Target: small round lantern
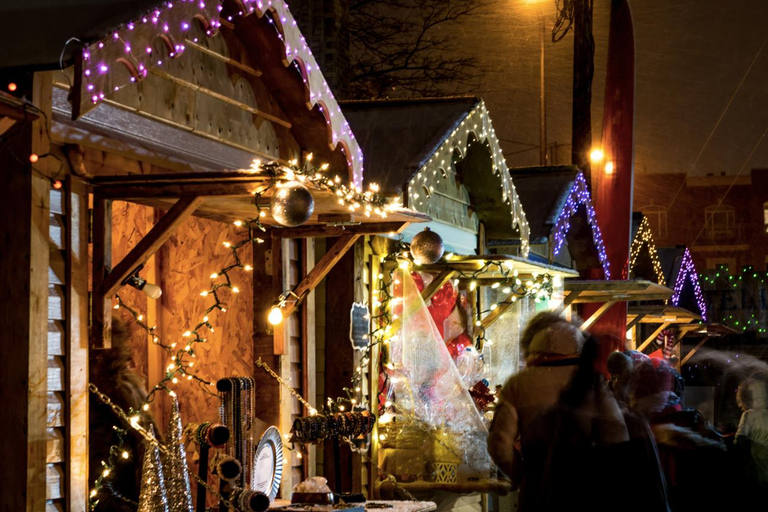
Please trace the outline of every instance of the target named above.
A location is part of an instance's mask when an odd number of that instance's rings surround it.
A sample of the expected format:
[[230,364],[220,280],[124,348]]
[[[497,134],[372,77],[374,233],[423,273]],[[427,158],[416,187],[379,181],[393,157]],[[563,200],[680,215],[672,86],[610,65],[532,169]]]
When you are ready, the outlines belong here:
[[314,210],[314,199],[309,189],[301,183],[295,181],[285,184],[276,190],[270,201],[271,214],[275,221],[279,224],[286,227],[294,227],[299,226],[308,221]]
[[444,247],[442,239],[436,232],[432,231],[428,227],[413,237],[410,248],[410,252],[415,262],[420,265],[431,264],[435,263],[441,259],[444,253]]

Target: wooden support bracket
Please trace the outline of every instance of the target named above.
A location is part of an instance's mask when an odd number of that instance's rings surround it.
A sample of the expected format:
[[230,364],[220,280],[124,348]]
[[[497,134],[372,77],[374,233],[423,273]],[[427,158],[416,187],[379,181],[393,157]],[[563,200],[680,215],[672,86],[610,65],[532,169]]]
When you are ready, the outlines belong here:
[[708,339],[708,337],[704,337],[691,351],[687,353],[685,357],[680,361],[680,366],[684,365],[706,342]]
[[[320,283],[330,271],[355,243],[361,235],[357,234],[349,234],[341,236],[309,273],[306,276],[292,291],[294,294],[302,299]],[[298,307],[299,301],[295,301],[287,304],[283,309],[283,319],[289,317]]]
[[671,322],[664,322],[640,345],[637,349],[639,352],[643,352],[646,347],[665,329],[671,325]]
[[170,238],[178,227],[189,217],[193,214],[199,205],[203,202],[204,198],[197,196],[186,196],[180,198],[173,206],[120,262],[114,268],[106,277],[102,286],[104,299],[106,299],[114,295],[121,286],[124,280],[129,277],[134,270],[141,265],[145,264],[150,257]]
[[616,301],[610,301],[602,304],[599,309],[588,318],[581,326],[581,330],[586,330],[598,320],[609,310],[618,302]]
[[571,291],[564,299],[562,305],[563,310],[560,315],[565,317],[567,309],[580,295],[581,291]]
[[645,318],[646,314],[637,314],[627,325],[626,330],[628,331],[641,322],[643,318]]
[[506,302],[500,305],[496,309],[492,310],[484,319],[481,320],[480,330],[485,330],[497,320],[508,310],[518,303],[516,302]]

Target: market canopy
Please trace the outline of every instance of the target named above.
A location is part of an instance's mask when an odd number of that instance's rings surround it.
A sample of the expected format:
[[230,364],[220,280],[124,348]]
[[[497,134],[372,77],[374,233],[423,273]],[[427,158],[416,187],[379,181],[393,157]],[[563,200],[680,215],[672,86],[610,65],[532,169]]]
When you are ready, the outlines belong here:
[[[646,338],[641,345],[637,347],[637,350],[642,351],[661,333],[670,326],[674,325],[681,326],[695,322],[700,322],[702,318],[689,310],[669,305],[632,305],[628,307],[627,318],[628,322],[627,327],[628,332],[637,324],[653,324],[658,326],[651,335]],[[633,346],[635,341],[633,336]]]
[[618,302],[634,302],[660,300],[666,300],[674,293],[671,289],[646,280],[625,280],[621,281],[609,280],[566,280],[564,286],[564,298],[563,307],[565,308],[572,304],[595,303],[603,303],[598,310],[581,325],[585,329],[593,324]]

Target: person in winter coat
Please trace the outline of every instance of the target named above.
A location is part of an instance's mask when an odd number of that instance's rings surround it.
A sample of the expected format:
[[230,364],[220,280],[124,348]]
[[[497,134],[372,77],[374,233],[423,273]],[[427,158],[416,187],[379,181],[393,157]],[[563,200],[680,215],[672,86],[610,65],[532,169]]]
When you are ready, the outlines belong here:
[[665,477],[671,512],[695,512],[720,511],[729,509],[731,494],[734,484],[725,445],[719,434],[709,426],[703,416],[694,409],[687,409],[682,406],[683,382],[679,374],[664,361],[640,361],[633,366],[629,387],[629,405],[631,410],[648,421],[656,443]]
[[[563,510],[588,510],[592,512],[606,512],[620,510],[631,512],[668,512],[665,486],[654,444],[645,423],[622,410],[613,394],[607,387],[599,367],[601,348],[599,338],[587,336],[576,372],[555,406],[534,420],[522,435],[523,476],[519,499],[521,512],[559,512]],[[628,483],[639,490],[631,496],[626,496]]]
[[768,384],[761,378],[747,378],[739,387],[737,394],[737,401],[743,412],[734,440],[734,444],[741,449],[749,483],[755,492],[768,493]]
[[508,380],[502,390],[488,437],[488,451],[495,463],[512,481],[514,485],[519,485],[521,477],[520,464],[519,437],[532,421],[556,404],[562,391],[569,383],[576,371],[578,360],[584,341],[584,336],[577,326],[552,313],[541,313],[530,320],[520,343],[526,345],[526,367]]

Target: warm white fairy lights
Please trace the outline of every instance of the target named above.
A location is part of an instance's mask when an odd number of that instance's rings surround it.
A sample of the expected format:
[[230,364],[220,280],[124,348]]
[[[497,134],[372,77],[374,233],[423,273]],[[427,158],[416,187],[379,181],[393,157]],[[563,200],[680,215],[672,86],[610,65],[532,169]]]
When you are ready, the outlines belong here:
[[629,273],[631,277],[637,260],[642,251],[643,247],[647,247],[648,253],[657,279],[657,283],[663,286],[667,285],[664,273],[662,269],[657,250],[652,231],[647,218],[644,215],[636,234],[632,242],[630,253]]
[[411,181],[415,186],[409,187],[408,202],[407,206],[426,212],[425,203],[429,203],[423,188],[429,189],[430,184],[439,182],[443,172],[450,169],[454,151],[458,150],[462,155],[466,154],[471,134],[478,142],[490,144],[493,173],[498,176],[503,200],[508,206],[512,221],[512,229],[517,228],[520,232],[522,256],[527,256],[529,251],[530,228],[514,185],[484,102],[480,101],[442,143],[426,162],[422,162],[419,170]]

